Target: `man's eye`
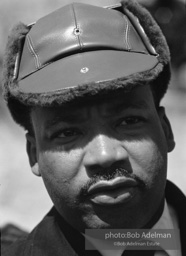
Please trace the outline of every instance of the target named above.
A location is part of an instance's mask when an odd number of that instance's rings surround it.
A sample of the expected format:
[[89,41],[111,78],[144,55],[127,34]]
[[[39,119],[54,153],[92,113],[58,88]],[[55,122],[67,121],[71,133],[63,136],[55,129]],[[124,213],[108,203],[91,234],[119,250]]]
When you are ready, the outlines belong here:
[[120,123],[120,125],[133,125],[138,124],[144,121],[145,120],[141,117],[135,116],[130,116],[132,117],[127,117],[123,119]]
[[67,128],[69,129],[65,129],[61,131],[56,134],[56,137],[61,138],[74,137],[80,135],[81,135],[81,133],[78,129],[72,128]]

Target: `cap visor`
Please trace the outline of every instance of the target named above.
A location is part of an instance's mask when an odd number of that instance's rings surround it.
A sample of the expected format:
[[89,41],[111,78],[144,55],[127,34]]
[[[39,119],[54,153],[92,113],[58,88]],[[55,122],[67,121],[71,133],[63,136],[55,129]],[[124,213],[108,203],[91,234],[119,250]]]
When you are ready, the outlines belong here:
[[73,55],[67,57],[54,62],[50,64],[30,75],[19,81],[19,87],[22,92],[29,93],[44,93],[76,87],[76,86],[93,82],[97,83],[110,80],[128,76],[136,73],[146,71],[151,69],[157,65],[158,61],[157,57],[155,56],[140,53],[106,50],[96,51],[84,52]]

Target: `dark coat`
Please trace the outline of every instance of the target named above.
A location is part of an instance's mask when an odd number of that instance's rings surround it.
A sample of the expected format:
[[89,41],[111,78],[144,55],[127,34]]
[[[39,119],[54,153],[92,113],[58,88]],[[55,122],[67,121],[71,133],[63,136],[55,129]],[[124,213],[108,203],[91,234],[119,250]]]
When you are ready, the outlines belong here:
[[[53,208],[40,223],[36,227],[29,235],[22,239],[14,243],[6,252],[3,256],[79,256],[99,256],[101,253],[94,251],[85,251],[84,237],[71,227],[62,219],[54,208]],[[165,193],[167,202],[171,205],[176,209],[179,221],[181,236],[182,251],[182,255],[186,255],[186,198],[183,194],[175,185],[168,181],[167,184]]]

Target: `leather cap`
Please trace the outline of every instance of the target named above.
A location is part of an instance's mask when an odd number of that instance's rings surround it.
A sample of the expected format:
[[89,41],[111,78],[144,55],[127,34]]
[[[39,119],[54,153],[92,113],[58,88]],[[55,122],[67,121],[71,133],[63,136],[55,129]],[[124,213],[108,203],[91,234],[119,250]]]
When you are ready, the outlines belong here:
[[133,14],[128,11],[124,13],[112,8],[106,8],[80,3],[73,3],[63,7],[52,13],[42,18],[35,23],[27,34],[22,47],[22,51],[18,54],[14,72],[15,74],[14,79],[18,82],[20,90],[24,93],[43,93],[66,89],[75,87],[79,85],[93,82],[97,83],[131,75],[132,74],[152,69],[157,65],[158,61],[157,54],[148,39],[138,20]]

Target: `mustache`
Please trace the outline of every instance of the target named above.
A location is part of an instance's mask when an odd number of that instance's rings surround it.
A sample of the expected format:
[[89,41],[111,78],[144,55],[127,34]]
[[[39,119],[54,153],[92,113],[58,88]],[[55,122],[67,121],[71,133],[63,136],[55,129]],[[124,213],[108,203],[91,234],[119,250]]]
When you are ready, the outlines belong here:
[[114,168],[114,169],[99,173],[94,174],[90,179],[81,189],[79,195],[79,199],[86,198],[88,195],[88,191],[90,187],[100,181],[108,181],[114,179],[118,177],[123,177],[130,178],[136,181],[141,189],[145,189],[147,186],[147,185],[140,177],[133,173],[121,167],[117,168]]

